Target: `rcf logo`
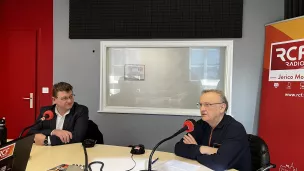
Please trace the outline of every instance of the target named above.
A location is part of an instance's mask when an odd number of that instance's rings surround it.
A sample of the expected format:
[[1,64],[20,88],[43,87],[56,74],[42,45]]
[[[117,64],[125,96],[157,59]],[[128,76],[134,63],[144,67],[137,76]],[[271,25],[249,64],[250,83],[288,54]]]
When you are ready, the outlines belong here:
[[271,70],[279,70],[294,69],[298,69],[304,67],[304,40],[296,40],[292,41],[275,43],[272,44],[271,59],[271,67],[270,65]]
[[4,147],[0,149],[0,161],[8,157],[12,156],[14,151],[15,145],[15,144],[15,143],[8,146]]
[[293,166],[293,162],[291,165],[284,165],[286,166],[281,165],[279,169],[279,171],[298,171],[298,169]]

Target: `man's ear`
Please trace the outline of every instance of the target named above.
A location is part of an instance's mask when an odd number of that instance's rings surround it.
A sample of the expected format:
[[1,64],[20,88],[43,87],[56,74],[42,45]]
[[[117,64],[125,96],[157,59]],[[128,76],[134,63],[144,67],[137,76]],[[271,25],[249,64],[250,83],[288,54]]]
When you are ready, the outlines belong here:
[[52,97],[52,104],[56,104],[55,103],[56,98],[54,97]]
[[220,108],[221,110],[225,111],[226,107],[227,107],[226,104],[222,104]]

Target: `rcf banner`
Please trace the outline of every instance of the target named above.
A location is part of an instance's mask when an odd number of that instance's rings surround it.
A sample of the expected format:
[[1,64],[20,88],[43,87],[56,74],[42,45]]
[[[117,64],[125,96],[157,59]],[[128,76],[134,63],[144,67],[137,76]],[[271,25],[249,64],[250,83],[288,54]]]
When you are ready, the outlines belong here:
[[293,19],[285,20],[267,25],[265,27],[265,36],[264,59],[262,78],[262,85],[260,107],[260,114],[258,135],[266,141],[270,152],[270,161],[278,166],[272,170],[285,171],[300,171],[304,170],[304,164],[303,160],[304,148],[302,144],[304,143],[304,137],[302,132],[304,129],[304,17],[299,17]]

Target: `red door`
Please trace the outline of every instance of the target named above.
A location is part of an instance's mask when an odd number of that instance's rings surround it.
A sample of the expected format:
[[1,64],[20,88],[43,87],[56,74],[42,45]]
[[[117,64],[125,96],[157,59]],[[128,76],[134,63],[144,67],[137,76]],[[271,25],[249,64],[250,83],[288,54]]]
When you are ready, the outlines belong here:
[[34,123],[35,119],[36,83],[36,76],[37,44],[38,31],[33,29],[12,29],[1,31],[0,42],[0,80],[1,78],[0,89],[1,94],[0,103],[0,117],[6,117],[6,124],[8,131],[8,138],[13,139],[17,138],[24,127],[26,127]]

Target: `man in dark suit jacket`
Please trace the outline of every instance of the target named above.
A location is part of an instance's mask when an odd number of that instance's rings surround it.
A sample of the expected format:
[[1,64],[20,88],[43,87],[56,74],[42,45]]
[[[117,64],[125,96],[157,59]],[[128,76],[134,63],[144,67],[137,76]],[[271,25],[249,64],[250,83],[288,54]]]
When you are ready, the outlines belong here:
[[50,120],[46,120],[35,126],[31,128],[28,134],[35,134],[35,145],[60,145],[68,143],[75,143],[83,141],[86,135],[87,130],[88,126],[88,108],[75,102],[74,101],[73,87],[69,84],[64,82],[60,82],[53,86],[53,105],[44,107],[41,108],[39,118],[38,116],[37,121],[41,119],[45,111],[50,110],[54,113],[54,118]]

